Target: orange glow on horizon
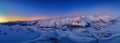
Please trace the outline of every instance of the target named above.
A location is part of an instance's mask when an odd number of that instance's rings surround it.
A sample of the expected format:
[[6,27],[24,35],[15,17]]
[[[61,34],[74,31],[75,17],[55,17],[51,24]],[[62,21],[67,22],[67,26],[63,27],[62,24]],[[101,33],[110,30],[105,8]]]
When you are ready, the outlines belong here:
[[45,18],[41,17],[43,18],[37,17],[0,17],[0,23],[6,22],[17,21],[25,21],[38,20],[44,20],[49,18]]

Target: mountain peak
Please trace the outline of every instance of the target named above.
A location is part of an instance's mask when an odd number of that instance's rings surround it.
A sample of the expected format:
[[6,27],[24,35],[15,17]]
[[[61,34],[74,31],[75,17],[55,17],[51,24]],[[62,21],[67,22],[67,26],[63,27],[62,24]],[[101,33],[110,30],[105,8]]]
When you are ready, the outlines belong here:
[[[103,24],[108,23],[110,23],[114,21],[117,21],[115,20],[119,17],[115,16],[106,15],[102,16],[104,15],[100,16],[83,16],[73,17],[61,18],[46,20],[40,20],[28,21],[22,22],[24,21],[15,22],[1,23],[4,25],[16,25],[16,24],[24,26],[36,26],[37,25],[39,27],[60,27],[60,28],[65,26],[69,27],[67,26],[72,27],[72,26],[79,27],[84,27],[88,25],[89,24],[94,24],[91,22],[98,23],[96,24],[101,23],[105,23]],[[89,21],[89,22],[88,23],[88,21]]]

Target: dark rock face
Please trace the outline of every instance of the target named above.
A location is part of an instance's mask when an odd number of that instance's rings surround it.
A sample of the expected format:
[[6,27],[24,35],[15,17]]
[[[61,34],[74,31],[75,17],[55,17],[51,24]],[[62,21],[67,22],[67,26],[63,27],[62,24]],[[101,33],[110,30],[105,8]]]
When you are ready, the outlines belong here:
[[5,33],[2,34],[7,35],[6,31]]
[[2,32],[1,29],[0,32]]

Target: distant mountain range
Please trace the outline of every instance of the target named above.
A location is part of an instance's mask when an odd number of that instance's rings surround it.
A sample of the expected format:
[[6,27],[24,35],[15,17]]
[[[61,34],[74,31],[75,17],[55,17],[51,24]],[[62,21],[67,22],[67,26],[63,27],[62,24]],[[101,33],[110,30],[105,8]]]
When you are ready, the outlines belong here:
[[100,16],[84,16],[72,17],[58,18],[56,19],[42,20],[25,21],[8,22],[6,23],[0,23],[0,42],[3,43],[120,43],[119,38],[120,40],[120,33],[119,29],[120,31],[120,25],[119,27],[120,23],[119,18],[118,16],[102,15]]

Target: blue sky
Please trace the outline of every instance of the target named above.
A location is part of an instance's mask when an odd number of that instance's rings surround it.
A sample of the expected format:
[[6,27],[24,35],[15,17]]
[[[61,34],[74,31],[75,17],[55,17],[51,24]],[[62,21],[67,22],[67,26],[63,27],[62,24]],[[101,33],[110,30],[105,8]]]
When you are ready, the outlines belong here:
[[21,16],[30,17],[34,16],[45,17],[49,17],[60,16],[64,16],[79,15],[86,15],[101,14],[107,14],[118,15],[120,14],[119,10],[120,12],[120,5],[119,1],[113,1],[115,0],[111,1],[99,1],[101,0],[97,1],[93,0],[95,1],[90,0],[92,1],[88,0],[90,1],[82,1],[84,0],[79,1],[75,0],[77,1],[73,0],[75,1],[70,1],[66,0],[65,2],[65,0],[57,1],[53,0],[55,1],[51,0],[52,1],[45,0],[47,1],[1,1],[0,4],[0,13],[3,15],[14,15]]

